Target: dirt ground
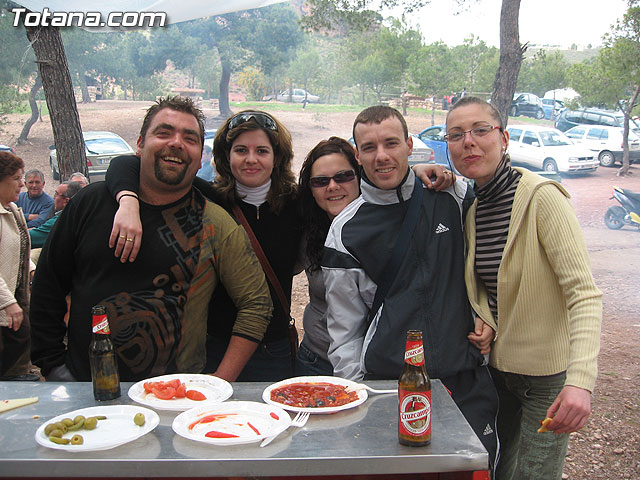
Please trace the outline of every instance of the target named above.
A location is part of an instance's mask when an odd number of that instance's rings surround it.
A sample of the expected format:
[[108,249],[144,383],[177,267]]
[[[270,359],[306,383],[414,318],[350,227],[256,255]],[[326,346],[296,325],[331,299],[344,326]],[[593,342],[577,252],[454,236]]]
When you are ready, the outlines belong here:
[[[640,384],[640,308],[637,291],[640,281],[640,231],[629,226],[617,231],[608,230],[602,221],[606,209],[616,203],[611,197],[613,185],[640,191],[640,166],[632,166],[631,175],[623,178],[615,176],[617,169],[599,168],[596,173],[562,178],[562,184],[569,191],[586,239],[597,284],[603,292],[603,318],[598,382],[593,397],[593,413],[585,428],[572,436],[566,461],[564,479],[640,479],[640,401],[638,395]],[[350,138],[354,113],[327,114],[314,112],[313,105],[309,105],[304,112],[277,112],[278,118],[291,129],[295,152],[294,171],[298,171],[306,153],[321,139],[334,135]],[[87,105],[78,105],[83,130],[109,130],[117,133],[134,146],[148,102],[102,101]],[[12,115],[0,136],[0,143],[13,145],[29,167],[42,169],[47,177],[46,191],[52,195],[55,186],[48,163],[48,146],[54,142],[48,117],[33,126],[29,145],[14,145],[27,115]],[[308,299],[306,280],[303,273],[294,279],[293,314],[300,324],[304,307]],[[407,118],[410,132],[417,132],[431,124],[431,115],[410,114]],[[218,125],[217,113],[204,105],[209,127]],[[436,123],[443,119],[437,114]]]

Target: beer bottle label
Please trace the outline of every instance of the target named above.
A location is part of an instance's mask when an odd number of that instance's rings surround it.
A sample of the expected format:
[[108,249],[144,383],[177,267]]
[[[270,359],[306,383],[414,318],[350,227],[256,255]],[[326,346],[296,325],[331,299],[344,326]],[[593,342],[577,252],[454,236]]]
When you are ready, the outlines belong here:
[[424,365],[425,361],[424,356],[424,350],[422,341],[409,341],[409,339],[406,343],[406,347],[404,359],[405,363],[418,366]]
[[106,315],[93,315],[93,321],[92,332],[102,334],[110,334],[110,330],[107,317]]
[[431,433],[431,391],[421,392],[412,392],[403,390],[399,390],[399,433],[408,436],[413,436],[420,437]]

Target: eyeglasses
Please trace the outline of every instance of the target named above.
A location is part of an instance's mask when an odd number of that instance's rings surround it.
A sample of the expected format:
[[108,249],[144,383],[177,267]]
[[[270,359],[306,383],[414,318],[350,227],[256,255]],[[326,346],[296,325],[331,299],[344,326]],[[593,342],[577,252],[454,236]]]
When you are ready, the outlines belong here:
[[316,176],[310,178],[310,182],[311,187],[316,188],[320,188],[325,187],[329,185],[331,180],[333,180],[337,183],[346,183],[350,182],[354,180],[356,176],[355,172],[352,170],[346,170],[336,173],[333,177],[325,176]]
[[229,129],[235,128],[253,119],[261,128],[267,129],[276,132],[278,131],[277,125],[272,117],[265,113],[261,112],[244,112],[236,115],[229,121]]
[[451,133],[447,133],[444,137],[445,141],[452,143],[460,141],[464,139],[467,133],[470,133],[472,137],[476,138],[480,138],[486,136],[491,132],[496,129],[502,131],[502,127],[498,126],[484,125],[486,126],[480,126],[467,131],[456,131]]

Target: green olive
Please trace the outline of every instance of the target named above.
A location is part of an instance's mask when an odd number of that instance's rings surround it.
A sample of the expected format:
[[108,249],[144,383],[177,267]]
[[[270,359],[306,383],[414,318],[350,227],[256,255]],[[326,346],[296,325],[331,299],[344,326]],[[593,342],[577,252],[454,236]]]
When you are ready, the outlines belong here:
[[137,413],[134,417],[134,423],[139,426],[143,426],[144,425],[146,420],[144,414],[142,413]]
[[77,415],[73,420],[74,424],[76,424],[80,422],[85,420],[85,417],[82,415]]
[[80,421],[69,427],[68,426],[68,431],[74,431],[78,430],[83,427],[83,426],[85,422],[84,416]]
[[77,434],[71,438],[71,444],[74,445],[79,445],[83,444],[83,438],[81,435]]
[[74,423],[74,421],[70,418],[65,418],[60,421],[68,427],[72,426]]
[[49,436],[49,440],[53,442],[54,443],[59,444],[66,445],[70,443],[70,439],[66,438],[57,437],[53,436]]
[[44,434],[47,436],[49,436],[52,431],[56,429],[56,424],[50,423],[52,424],[47,424],[44,429]]
[[66,433],[68,429],[67,425],[65,423],[61,422],[57,422],[55,425],[57,429],[61,430],[64,433]]
[[60,438],[63,436],[64,432],[61,430],[57,428],[53,429],[48,435],[50,437],[55,437]]
[[84,429],[88,430],[92,430],[96,428],[98,420],[96,417],[89,417],[87,418],[86,418],[83,424]]
[[99,415],[95,417],[98,419],[96,420],[106,420],[107,418],[107,417],[103,415]]

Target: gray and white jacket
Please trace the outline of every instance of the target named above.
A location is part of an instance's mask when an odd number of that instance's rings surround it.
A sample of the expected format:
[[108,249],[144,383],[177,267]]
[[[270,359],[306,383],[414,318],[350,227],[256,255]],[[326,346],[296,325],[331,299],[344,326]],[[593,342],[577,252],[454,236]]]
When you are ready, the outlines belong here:
[[365,377],[397,379],[402,371],[407,330],[413,329],[422,330],[427,371],[432,378],[443,378],[483,364],[483,357],[466,337],[474,328],[473,316],[467,297],[464,278],[465,244],[463,229],[463,213],[473,201],[473,193],[464,182],[459,181],[443,192],[436,192],[425,188],[417,224],[398,273],[371,324],[367,326],[367,318],[379,283],[396,242],[416,180],[414,173],[410,169],[401,185],[393,190],[380,190],[363,177],[361,184],[362,195],[349,205],[334,219],[325,243],[323,268],[328,308],[327,323],[330,339],[329,357],[337,376],[357,380]]

